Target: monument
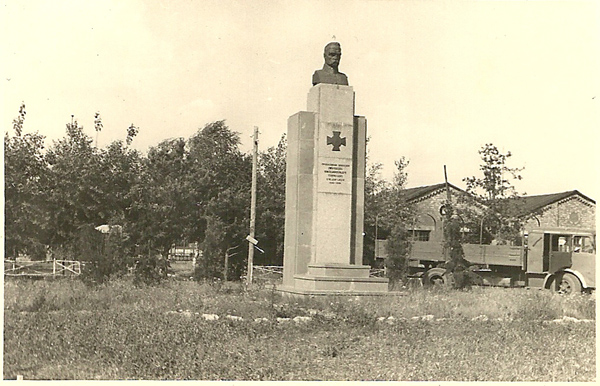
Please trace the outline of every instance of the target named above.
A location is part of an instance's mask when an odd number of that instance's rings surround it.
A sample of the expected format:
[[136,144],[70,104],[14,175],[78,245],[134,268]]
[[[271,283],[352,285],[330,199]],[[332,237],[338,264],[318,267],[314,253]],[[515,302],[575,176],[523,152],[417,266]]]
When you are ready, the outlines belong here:
[[388,279],[369,277],[370,266],[362,264],[363,245],[364,193],[366,153],[366,118],[354,115],[354,93],[345,74],[338,71],[341,54],[340,44],[332,41],[324,49],[325,63],[322,70],[316,71],[313,76],[313,86],[308,93],[307,110],[296,113],[288,119],[288,144],[286,178],[286,192],[283,284],[279,288],[281,292],[302,295],[326,295],[330,294],[369,295],[388,294]]

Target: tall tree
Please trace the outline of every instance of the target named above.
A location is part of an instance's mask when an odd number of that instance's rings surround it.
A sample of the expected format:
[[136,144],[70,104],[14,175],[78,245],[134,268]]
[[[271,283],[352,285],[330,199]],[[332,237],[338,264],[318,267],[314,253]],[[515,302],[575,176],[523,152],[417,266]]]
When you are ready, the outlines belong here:
[[188,171],[187,164],[188,154],[184,138],[176,138],[163,141],[158,145],[149,149],[147,157],[143,162],[142,172],[131,188],[129,218],[130,223],[129,230],[133,239],[141,248],[140,253],[149,253],[148,249],[158,252],[166,256],[172,244],[183,240],[193,213],[192,191],[188,185],[189,180],[186,175]]
[[403,157],[395,162],[396,169],[391,187],[386,193],[384,200],[387,210],[382,218],[383,222],[388,228],[390,233],[388,237],[387,249],[388,257],[385,262],[388,270],[388,276],[393,280],[405,280],[408,273],[408,261],[410,250],[410,243],[408,229],[414,218],[414,208],[408,204],[404,193],[408,176],[407,169],[409,162]]
[[46,156],[50,169],[48,204],[52,226],[49,235],[48,244],[54,247],[62,246],[66,247],[76,239],[77,229],[86,224],[105,224],[110,216],[110,211],[106,204],[101,169],[101,154],[92,144],[93,140],[83,132],[83,128],[75,121],[66,125],[67,133],[66,137],[55,142],[48,150]]
[[[222,120],[206,125],[187,140],[180,138],[166,140],[149,150],[147,157],[142,163],[142,173],[131,189],[129,219],[132,239],[140,246],[141,252],[150,249],[165,255],[173,244],[186,240],[190,242],[199,242],[203,251],[203,258],[198,262],[203,274],[210,277],[219,273],[213,267],[221,267],[225,251],[232,246],[242,243],[248,229],[248,212],[251,163],[249,157],[239,151],[239,135],[228,128]],[[242,256],[237,256],[232,262],[232,269],[241,272]]]
[[[482,177],[473,176],[462,179],[466,184],[466,190],[479,202],[485,205],[485,209],[481,211],[470,211],[464,216],[465,220],[470,222],[469,227],[477,229],[483,224],[483,241],[488,243],[493,239],[511,242],[518,241],[521,228],[521,206],[517,200],[518,194],[513,183],[522,179],[520,172],[525,168],[514,168],[507,165],[509,159],[512,155],[510,151],[504,154],[494,145],[490,143],[484,145],[479,151],[482,161],[479,168],[482,173]],[[475,234],[479,232],[471,232]]]
[[23,134],[23,128],[25,117],[25,105],[21,104],[19,111],[19,116],[13,122],[15,136],[10,136],[6,132],[4,140],[4,168],[5,176],[4,180],[5,216],[5,256],[16,257],[20,252],[29,254],[33,258],[39,259],[45,257],[45,239],[48,226],[48,209],[45,204],[47,199],[48,167],[44,155],[44,137],[36,132]]
[[386,239],[389,234],[389,227],[383,218],[387,219],[386,212],[387,212],[386,203],[392,185],[381,176],[383,164],[379,163],[368,165],[365,181],[365,193],[364,226],[363,263],[372,266],[375,264],[375,239]]
[[[189,152],[190,188],[194,191],[193,201],[197,210],[188,233],[190,239],[201,241],[203,249],[203,258],[214,261],[221,261],[227,249],[242,244],[249,228],[249,213],[251,178],[251,157],[239,150],[240,141],[238,133],[231,131],[224,121],[217,121],[206,125],[189,139]],[[232,259],[233,276],[238,276],[244,271],[246,254],[242,252]],[[222,233],[221,241],[217,244],[207,236],[218,231]]]
[[131,209],[133,205],[132,189],[138,183],[142,170],[143,157],[139,152],[126,146],[122,141],[113,141],[107,148],[102,150],[100,154],[100,170],[107,215],[107,220],[110,225],[123,225],[130,220]]
[[255,255],[255,263],[266,265],[283,265],[283,251],[285,216],[285,200],[286,166],[287,138],[285,134],[281,137],[277,146],[269,148],[265,151],[260,153],[258,162],[257,213],[256,237],[260,242],[260,247],[265,251],[265,255]]

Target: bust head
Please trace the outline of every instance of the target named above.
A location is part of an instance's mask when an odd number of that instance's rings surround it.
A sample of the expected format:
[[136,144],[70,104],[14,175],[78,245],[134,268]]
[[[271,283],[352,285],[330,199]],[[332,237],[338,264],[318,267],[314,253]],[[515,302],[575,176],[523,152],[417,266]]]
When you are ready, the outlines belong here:
[[324,50],[324,54],[325,64],[333,69],[337,70],[341,59],[341,45],[337,42],[330,42],[325,46]]
[[325,46],[323,55],[325,62],[322,69],[314,72],[312,80],[313,85],[321,83],[344,85],[348,85],[348,81],[347,76],[339,71],[338,68],[341,58],[341,47],[339,42],[330,42]]

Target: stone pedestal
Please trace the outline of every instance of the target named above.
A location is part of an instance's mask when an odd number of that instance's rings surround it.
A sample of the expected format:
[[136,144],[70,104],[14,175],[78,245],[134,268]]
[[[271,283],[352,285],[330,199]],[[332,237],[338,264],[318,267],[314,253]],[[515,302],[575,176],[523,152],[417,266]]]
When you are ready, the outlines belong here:
[[354,116],[354,92],[351,86],[319,84],[311,88],[308,97],[308,111],[296,113],[288,119],[288,145],[286,179],[286,209],[284,251],[284,278],[280,291],[301,294],[387,294],[388,280],[380,278],[369,278],[369,266],[362,265],[364,208],[364,188],[366,153],[366,118]]

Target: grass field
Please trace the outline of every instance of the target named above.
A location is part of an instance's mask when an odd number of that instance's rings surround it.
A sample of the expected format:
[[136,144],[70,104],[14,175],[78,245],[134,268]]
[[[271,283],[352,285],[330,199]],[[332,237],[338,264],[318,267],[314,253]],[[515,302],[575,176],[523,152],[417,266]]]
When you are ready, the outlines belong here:
[[595,381],[595,294],[564,297],[545,291],[519,289],[477,288],[469,292],[415,289],[394,297],[334,297],[286,301],[273,291],[260,285],[247,289],[237,284],[200,284],[189,281],[170,281],[158,287],[135,288],[128,279],[117,280],[96,289],[89,289],[76,280],[37,281],[5,280],[4,341],[4,379],[13,379],[20,374],[26,379],[124,379],[347,380],[513,381]]

